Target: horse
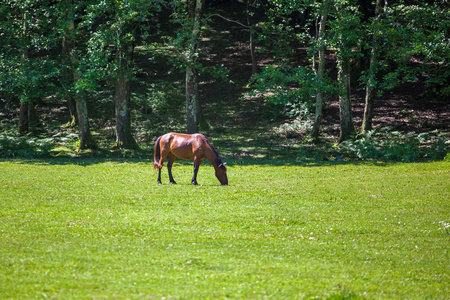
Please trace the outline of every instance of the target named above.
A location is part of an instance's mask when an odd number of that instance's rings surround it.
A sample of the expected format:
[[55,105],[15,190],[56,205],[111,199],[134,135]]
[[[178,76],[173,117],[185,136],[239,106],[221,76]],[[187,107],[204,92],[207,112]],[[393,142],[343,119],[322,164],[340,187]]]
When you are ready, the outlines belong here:
[[170,183],[175,184],[171,171],[174,160],[177,158],[188,160],[194,159],[194,172],[191,183],[193,185],[197,185],[197,175],[201,162],[206,158],[213,166],[215,170],[215,174],[221,185],[228,185],[227,171],[226,164],[222,162],[217,152],[203,134],[192,134],[168,133],[161,136],[156,140],[154,148],[154,169],[159,169],[158,180],[158,184],[161,184],[161,171],[164,162],[167,157],[169,158],[167,165]]

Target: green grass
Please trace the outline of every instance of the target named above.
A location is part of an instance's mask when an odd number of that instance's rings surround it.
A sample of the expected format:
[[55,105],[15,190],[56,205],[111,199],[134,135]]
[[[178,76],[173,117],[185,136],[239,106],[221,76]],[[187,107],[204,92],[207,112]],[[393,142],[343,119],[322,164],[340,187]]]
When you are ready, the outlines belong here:
[[[198,179],[201,186],[188,186],[192,173],[192,163],[175,163],[174,176],[179,184],[158,186],[150,161],[52,159],[48,160],[0,160],[0,299],[54,298],[59,299],[219,299],[228,298],[259,299],[448,299],[450,292],[450,233],[447,225],[450,221],[450,182],[449,163],[443,162],[412,164],[293,164],[288,161],[263,161],[255,164],[245,161],[229,161],[229,187],[220,186],[210,165],[201,165]],[[163,168],[163,182],[168,182],[167,171]]]

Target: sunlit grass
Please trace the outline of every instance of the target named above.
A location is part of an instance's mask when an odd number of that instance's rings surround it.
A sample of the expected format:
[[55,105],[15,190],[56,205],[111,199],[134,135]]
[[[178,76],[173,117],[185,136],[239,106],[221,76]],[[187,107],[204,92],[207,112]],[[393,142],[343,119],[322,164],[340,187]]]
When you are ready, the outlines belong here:
[[[450,223],[450,178],[447,162],[416,164],[311,164],[295,165],[288,162],[268,161],[255,165],[247,161],[229,161],[229,187],[220,186],[210,165],[201,165],[198,179],[200,186],[189,186],[193,164],[176,163],[173,170],[178,185],[156,185],[156,174],[149,161],[63,160],[41,161],[0,161],[0,298],[56,298],[60,299],[101,298],[115,299],[170,298],[246,298],[304,299],[313,298],[446,299],[450,293],[449,232],[445,225]],[[167,172],[163,168],[163,182],[168,182]]]

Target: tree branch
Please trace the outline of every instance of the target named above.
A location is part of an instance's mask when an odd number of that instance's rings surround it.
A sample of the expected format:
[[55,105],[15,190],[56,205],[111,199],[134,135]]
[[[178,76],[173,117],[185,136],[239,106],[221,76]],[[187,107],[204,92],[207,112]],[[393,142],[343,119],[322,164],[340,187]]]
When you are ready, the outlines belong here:
[[241,26],[242,27],[249,29],[254,30],[254,27],[246,25],[238,21],[233,20],[225,17],[219,14],[213,14],[209,16],[212,16],[210,17],[216,16],[221,18],[229,22],[235,23]]

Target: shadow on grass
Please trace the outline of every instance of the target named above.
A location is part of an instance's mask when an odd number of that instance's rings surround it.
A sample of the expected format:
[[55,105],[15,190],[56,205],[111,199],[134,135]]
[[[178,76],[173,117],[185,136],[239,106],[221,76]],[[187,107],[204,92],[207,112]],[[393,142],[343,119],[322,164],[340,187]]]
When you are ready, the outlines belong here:
[[[227,163],[227,167],[232,168],[238,166],[289,166],[312,167],[324,167],[342,165],[362,165],[385,166],[395,165],[400,162],[368,161],[316,161],[312,160],[304,161],[297,161],[293,159],[258,159],[246,158],[242,159],[230,158],[226,158],[222,160]],[[15,158],[1,158],[0,162],[13,162],[17,164],[40,165],[69,165],[88,166],[106,163],[133,164],[148,164],[149,168],[153,169],[153,158],[53,158],[37,159]],[[177,164],[187,166],[193,166],[193,160],[188,160],[176,159],[174,168]],[[202,164],[202,166],[206,166],[211,165],[206,159]],[[164,167],[166,167],[166,163],[165,161]]]

